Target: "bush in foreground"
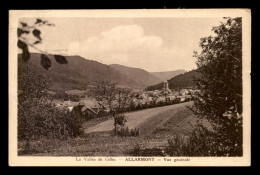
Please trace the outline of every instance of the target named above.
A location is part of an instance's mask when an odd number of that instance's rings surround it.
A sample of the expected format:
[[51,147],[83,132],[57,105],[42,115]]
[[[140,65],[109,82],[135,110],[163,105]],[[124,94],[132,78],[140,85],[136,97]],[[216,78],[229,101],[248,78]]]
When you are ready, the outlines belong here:
[[165,151],[167,155],[174,156],[228,156],[233,157],[238,156],[242,156],[242,150],[241,143],[237,142],[236,141],[235,143],[233,139],[222,139],[227,137],[221,134],[223,133],[214,132],[216,131],[211,131],[206,128],[202,125],[198,125],[196,128],[190,135],[186,136],[182,135],[178,135],[173,139],[169,139],[168,141],[169,145],[166,149]]
[[18,104],[18,136],[19,140],[26,139],[34,140],[38,140],[42,138],[53,139],[53,138],[64,139],[68,137],[75,137],[81,133],[81,119],[76,115],[72,115],[68,110],[64,109],[58,109],[54,104],[47,102],[43,99],[39,100],[35,99],[31,101],[27,101],[22,104]]
[[18,140],[21,141],[25,140],[26,144],[25,148],[29,150],[31,141],[38,141],[44,139],[65,139],[69,137],[74,137],[82,133],[81,126],[83,122],[81,117],[77,115],[72,115],[68,110],[61,108],[56,107],[55,104],[51,103],[46,93],[47,89],[47,81],[48,77],[42,72],[38,70],[34,67],[28,66],[23,71],[18,77]]
[[242,156],[243,137],[242,126],[243,107],[242,66],[242,17],[236,18],[225,18],[226,22],[216,27],[213,27],[212,31],[214,31],[215,35],[207,37],[201,38],[200,45],[201,49],[202,49],[200,53],[195,52],[194,57],[198,58],[196,62],[200,76],[195,81],[199,92],[194,99],[195,114],[208,119],[214,126],[214,130],[215,132],[205,136],[205,141],[210,140],[215,143],[207,145],[207,149],[212,155],[212,150],[214,150],[214,155],[223,156]]

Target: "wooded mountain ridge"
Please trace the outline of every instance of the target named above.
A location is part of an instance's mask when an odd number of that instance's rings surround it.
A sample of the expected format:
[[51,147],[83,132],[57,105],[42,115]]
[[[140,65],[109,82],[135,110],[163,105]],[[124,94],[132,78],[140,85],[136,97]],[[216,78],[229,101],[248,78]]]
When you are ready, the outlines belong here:
[[[168,80],[169,85],[169,89],[178,89],[190,87],[194,87],[195,86],[194,82],[194,78],[195,78],[199,76],[199,74],[197,70],[193,70],[188,72],[187,72],[183,74],[178,75]],[[163,88],[163,83],[159,83],[154,85],[146,87],[146,90],[149,91],[158,90]]]
[[151,72],[151,74],[159,78],[160,79],[162,80],[160,81],[165,81],[170,79],[180,74],[182,74],[186,72],[188,72],[182,69],[179,70],[172,71],[158,72]]
[[62,91],[70,90],[74,89],[85,90],[88,85],[95,86],[99,84],[103,81],[116,82],[123,87],[128,87],[136,89],[143,89],[148,86],[162,82],[162,80],[151,73],[142,69],[138,68],[133,68],[120,65],[116,64],[110,65],[103,64],[96,61],[86,59],[80,56],[65,56],[69,64],[60,64],[56,62],[53,55],[47,55],[51,61],[52,65],[50,70],[44,70],[40,64],[41,54],[39,53],[31,53],[31,57],[28,62],[24,62],[21,57],[21,54],[18,54],[18,76],[22,76],[25,71],[27,64],[36,66],[40,70],[48,75],[49,79],[49,89],[53,91],[57,91],[64,90]]

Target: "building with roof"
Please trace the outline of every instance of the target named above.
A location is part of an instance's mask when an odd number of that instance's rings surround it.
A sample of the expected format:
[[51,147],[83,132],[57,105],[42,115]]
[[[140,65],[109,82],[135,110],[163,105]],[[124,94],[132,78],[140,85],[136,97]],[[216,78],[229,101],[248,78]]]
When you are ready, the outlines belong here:
[[62,107],[68,108],[70,112],[74,109],[73,108],[79,104],[79,102],[65,101],[62,103]]
[[82,106],[81,111],[82,113],[88,117],[96,117],[99,113],[102,110],[106,111],[107,110],[105,106],[98,102],[94,99],[84,99],[79,101],[79,105]]
[[181,95],[186,95],[190,94],[190,91],[187,89],[182,89],[180,92]]

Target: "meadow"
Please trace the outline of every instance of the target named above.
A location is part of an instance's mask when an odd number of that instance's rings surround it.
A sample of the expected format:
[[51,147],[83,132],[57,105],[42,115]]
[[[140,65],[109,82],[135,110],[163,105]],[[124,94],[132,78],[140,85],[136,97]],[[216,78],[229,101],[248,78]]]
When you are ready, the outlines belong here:
[[[198,118],[186,107],[191,105],[192,102],[185,103],[174,105],[156,108],[157,113],[154,113],[154,109],[146,109],[126,114],[128,117],[128,121],[132,127],[138,127],[140,130],[140,136],[136,137],[121,137],[114,134],[113,125],[105,128],[109,128],[111,129],[97,130],[100,126],[109,124],[112,119],[108,117],[102,118],[96,118],[89,121],[84,124],[85,133],[81,136],[75,138],[71,138],[67,140],[57,140],[59,139],[44,140],[40,142],[32,142],[30,151],[24,151],[25,142],[19,142],[18,148],[19,148],[18,154],[24,156],[28,155],[41,156],[128,156],[137,156],[136,150],[146,150],[147,153],[142,152],[142,156],[165,156],[164,148],[168,146],[168,140],[180,134],[186,135],[193,131],[195,125]],[[92,132],[90,132],[89,128],[92,128]]]

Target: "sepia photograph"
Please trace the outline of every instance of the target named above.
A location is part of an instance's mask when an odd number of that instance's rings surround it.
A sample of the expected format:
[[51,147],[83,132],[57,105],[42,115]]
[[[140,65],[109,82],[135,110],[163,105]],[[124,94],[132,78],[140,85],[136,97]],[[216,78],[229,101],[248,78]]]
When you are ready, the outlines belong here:
[[161,166],[250,166],[251,94],[251,82],[250,78],[251,68],[251,12],[247,9],[176,10],[15,10],[9,11],[9,165],[14,166],[30,165],[35,166]]

